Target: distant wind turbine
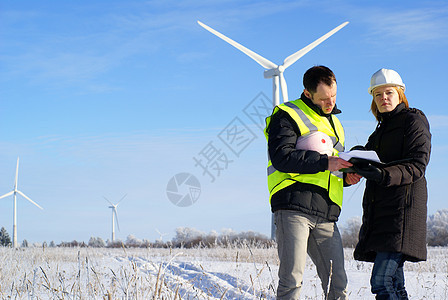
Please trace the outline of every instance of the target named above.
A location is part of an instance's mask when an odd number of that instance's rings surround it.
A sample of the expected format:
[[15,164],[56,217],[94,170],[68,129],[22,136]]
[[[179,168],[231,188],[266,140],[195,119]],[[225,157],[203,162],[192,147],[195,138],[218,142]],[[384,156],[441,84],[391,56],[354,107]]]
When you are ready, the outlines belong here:
[[120,230],[119,227],[118,219],[117,208],[118,204],[128,195],[126,193],[120,200],[120,201],[115,204],[114,204],[105,197],[103,196],[105,200],[111,204],[112,205],[108,207],[112,209],[112,231],[111,238],[112,242],[115,241],[115,222],[119,231]]
[[162,244],[163,240],[163,236],[167,235],[167,233],[162,233],[157,229],[155,229],[156,231],[160,236],[159,240],[157,241],[160,241]]
[[17,238],[17,194],[19,194],[36,206],[41,209],[44,209],[36,203],[23,193],[17,189],[18,181],[19,156],[17,159],[16,173],[15,178],[14,187],[13,191],[10,192],[4,195],[0,196],[0,199],[7,197],[11,195],[15,195],[13,197],[13,247],[16,248],[18,247]]
[[[279,65],[276,64],[263,57],[226,36],[199,21],[197,21],[200,26],[233,46],[254,60],[264,68],[266,69],[264,72],[264,78],[273,78],[273,105],[274,107],[280,104],[279,85],[280,85],[282,94],[283,102],[288,102],[288,98],[287,85],[283,73],[286,69],[311,50],[327,39],[345,26],[350,22],[345,22],[335,28],[305,47],[289,56],[284,60],[283,64]],[[275,239],[275,231],[274,216],[272,213],[271,220],[271,238]]]

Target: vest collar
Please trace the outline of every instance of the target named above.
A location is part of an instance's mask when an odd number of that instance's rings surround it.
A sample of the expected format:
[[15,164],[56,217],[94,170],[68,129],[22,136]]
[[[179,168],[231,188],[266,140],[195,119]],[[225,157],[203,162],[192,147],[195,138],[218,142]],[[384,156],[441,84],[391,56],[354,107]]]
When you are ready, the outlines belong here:
[[302,93],[300,98],[304,103],[318,114],[318,115],[328,117],[332,114],[337,114],[341,113],[341,110],[338,109],[336,105],[336,103],[331,113],[329,114],[325,114],[319,106],[313,103],[311,99],[307,98],[304,93]]

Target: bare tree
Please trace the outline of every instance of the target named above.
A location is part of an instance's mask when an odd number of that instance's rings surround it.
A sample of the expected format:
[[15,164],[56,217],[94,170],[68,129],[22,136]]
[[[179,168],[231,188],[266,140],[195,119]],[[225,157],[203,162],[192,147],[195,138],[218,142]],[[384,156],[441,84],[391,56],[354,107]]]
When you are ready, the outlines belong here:
[[342,232],[341,235],[343,246],[343,247],[348,248],[354,248],[358,242],[359,236],[359,232],[361,225],[361,221],[360,217],[355,217],[348,219],[345,224],[341,229]]
[[427,223],[427,242],[429,246],[448,246],[448,209],[443,209],[438,211],[433,215],[428,216]]
[[90,247],[101,248],[106,246],[106,244],[102,238],[98,237],[92,237],[89,239],[88,246]]

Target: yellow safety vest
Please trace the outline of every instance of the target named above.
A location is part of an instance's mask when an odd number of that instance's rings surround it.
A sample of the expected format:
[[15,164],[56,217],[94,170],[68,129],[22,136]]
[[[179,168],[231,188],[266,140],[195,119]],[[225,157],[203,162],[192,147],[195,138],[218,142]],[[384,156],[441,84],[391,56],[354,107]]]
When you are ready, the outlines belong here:
[[[344,151],[345,137],[343,128],[339,120],[335,115],[331,115],[336,132],[334,130],[327,117],[321,116],[304,103],[300,98],[280,105],[274,108],[273,115],[281,109],[289,114],[297,124],[301,134],[304,135],[312,131],[320,131],[328,135],[333,140],[333,156],[338,156],[339,152]],[[268,178],[268,186],[270,194],[270,198],[278,191],[298,182],[316,185],[323,188],[328,191],[329,196],[332,201],[342,208],[343,194],[343,173],[339,171],[334,172],[326,171],[313,174],[285,173],[279,171],[274,168],[269,157],[267,172]],[[271,116],[266,119],[265,137],[268,139],[267,129],[270,123]]]

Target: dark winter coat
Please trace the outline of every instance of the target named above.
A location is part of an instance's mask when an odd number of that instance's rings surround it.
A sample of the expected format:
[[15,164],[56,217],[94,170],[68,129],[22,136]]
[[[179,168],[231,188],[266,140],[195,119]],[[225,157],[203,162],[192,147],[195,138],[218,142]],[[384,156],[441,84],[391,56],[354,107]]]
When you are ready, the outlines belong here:
[[[282,110],[278,110],[272,117],[267,131],[269,135],[268,142],[268,151],[272,164],[277,170],[287,173],[293,173],[312,174],[325,171],[328,167],[328,156],[314,151],[300,150],[295,147],[298,138],[301,134],[296,122],[287,113]],[[331,221],[337,221],[341,211],[339,206],[330,200],[328,192],[324,189],[315,185],[297,182],[275,193],[271,198],[271,206],[272,212],[279,210],[296,210],[308,214],[321,217]],[[301,98],[306,104],[320,115],[330,118],[331,114],[337,114],[341,112],[336,106],[331,113],[327,115],[316,105],[302,93]]]
[[384,179],[378,184],[372,181],[367,180],[363,201],[363,217],[358,242],[354,254],[355,259],[373,262],[377,252],[399,252],[404,254],[406,260],[413,261],[426,260],[427,255],[426,244],[427,186],[425,171],[430,159],[431,143],[431,136],[428,122],[424,114],[419,110],[405,107],[402,102],[392,112],[380,114],[380,120],[376,129],[370,137],[365,147],[369,150],[375,150],[383,163],[392,163],[384,168]]

